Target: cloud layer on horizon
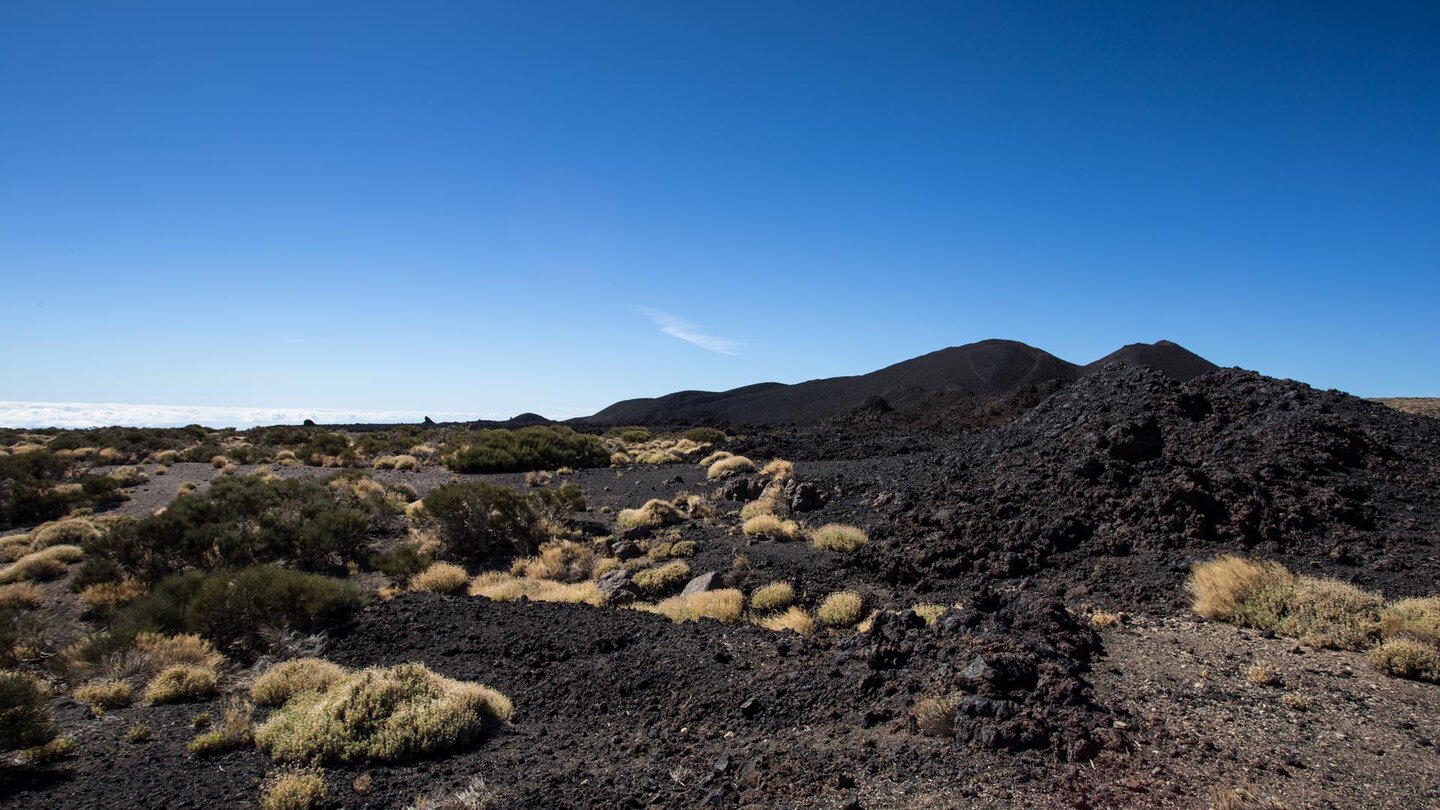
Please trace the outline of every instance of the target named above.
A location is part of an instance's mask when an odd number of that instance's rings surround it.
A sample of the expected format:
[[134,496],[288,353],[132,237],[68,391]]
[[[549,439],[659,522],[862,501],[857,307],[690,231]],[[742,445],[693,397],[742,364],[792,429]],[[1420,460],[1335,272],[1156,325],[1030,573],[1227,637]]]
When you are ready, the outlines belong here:
[[320,424],[383,423],[415,423],[428,416],[437,421],[469,421],[479,419],[504,419],[500,414],[444,411],[237,407],[227,406],[188,406],[106,403],[0,401],[0,427],[23,428],[83,428],[113,426],[138,427],[176,427],[194,424],[217,428],[227,427],[246,428],[260,425],[299,424],[309,418]]

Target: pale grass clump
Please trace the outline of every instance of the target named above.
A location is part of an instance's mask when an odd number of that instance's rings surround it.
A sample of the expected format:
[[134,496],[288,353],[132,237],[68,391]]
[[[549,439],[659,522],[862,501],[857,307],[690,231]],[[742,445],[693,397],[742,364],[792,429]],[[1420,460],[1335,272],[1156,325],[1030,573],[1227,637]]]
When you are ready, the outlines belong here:
[[209,641],[195,634],[166,635],[154,633],[139,633],[134,640],[134,647],[149,657],[155,671],[174,666],[193,666],[213,670],[217,668],[224,662],[224,658]]
[[817,549],[845,552],[853,551],[869,543],[868,535],[861,529],[857,527],[833,523],[822,526],[811,533],[811,543]]
[[88,682],[73,691],[74,700],[89,706],[94,710],[119,708],[130,704],[133,698],[133,690],[129,683],[116,679],[104,679]]
[[213,456],[210,461],[211,465],[216,469],[222,470],[231,464],[230,459],[222,454]]
[[283,662],[268,669],[255,680],[250,691],[251,698],[258,704],[266,706],[281,706],[292,697],[303,692],[324,692],[350,674],[346,668],[321,658],[302,658]]
[[1192,609],[1197,615],[1211,620],[1234,621],[1241,615],[1242,606],[1264,593],[1290,588],[1294,577],[1279,564],[1271,562],[1257,563],[1232,555],[1225,554],[1193,566],[1185,587],[1192,599]]
[[1208,803],[1208,810],[1288,810],[1287,806],[1279,801],[1261,794],[1257,786],[1247,785],[1248,786],[1226,790],[1211,788]]
[[116,448],[110,447],[106,447],[99,450],[96,457],[103,463],[109,465],[118,464],[130,460],[130,455]]
[[81,546],[88,541],[98,540],[103,533],[90,521],[83,518],[69,518],[45,524],[33,533],[31,543],[33,549],[38,550],[59,545]]
[[783,613],[754,619],[754,624],[768,630],[776,632],[788,630],[801,635],[811,635],[815,629],[815,623],[811,616],[803,609],[797,606],[792,606]]
[[66,573],[67,565],[77,562],[83,557],[84,552],[80,547],[72,545],[57,545],[27,554],[0,571],[0,584],[28,581],[47,581],[61,577]]
[[623,529],[643,526],[653,528],[681,523],[686,517],[670,502],[659,499],[649,499],[642,507],[631,509],[623,509],[617,514],[616,525]]
[[632,460],[631,456],[624,452],[617,451],[610,454],[610,466],[627,466],[631,464]]
[[372,462],[372,467],[376,469],[388,469],[402,471],[412,471],[419,470],[421,466],[419,459],[413,455],[402,454],[400,455],[382,455],[375,458]]
[[606,598],[594,582],[567,583],[518,577],[506,572],[493,571],[481,574],[473,580],[468,591],[469,595],[482,597],[497,601],[515,601],[524,598],[534,601],[576,604],[603,605]]
[[165,466],[174,465],[179,459],[179,453],[175,450],[162,450],[150,454],[148,460],[152,463]]
[[680,540],[660,542],[649,549],[646,554],[647,558],[657,562],[678,557],[692,557],[698,551],[698,546],[693,540]]
[[769,462],[763,467],[759,471],[761,475],[769,476],[773,478],[780,479],[789,478],[793,476],[794,468],[793,463],[787,460],[777,458]]
[[227,702],[220,722],[211,729],[194,737],[186,746],[189,752],[201,756],[223,752],[249,746],[253,740],[253,705],[237,696],[232,696]]
[[185,495],[195,492],[198,488],[198,483],[191,481],[185,481],[178,485],[177,490],[177,495]]
[[591,578],[597,560],[594,545],[570,540],[551,540],[540,545],[536,556],[520,560],[516,574],[532,579],[548,579],[563,582],[579,582]]
[[753,472],[756,468],[755,464],[749,459],[743,456],[730,456],[716,461],[707,467],[707,478],[716,479],[743,472]]
[[150,680],[146,687],[144,695],[146,702],[153,705],[188,701],[210,696],[215,692],[218,679],[215,670],[193,665],[175,665],[162,670]]
[[770,613],[787,609],[794,603],[795,597],[794,588],[787,582],[774,582],[758,588],[750,595],[750,609],[757,613]]
[[1280,684],[1281,680],[1278,674],[1264,664],[1256,663],[1249,667],[1246,672],[1246,678],[1249,683],[1258,686],[1276,686]]
[[921,735],[936,737],[948,737],[953,735],[956,716],[956,702],[953,698],[941,697],[920,698],[911,708],[911,714]]
[[722,460],[734,457],[735,454],[728,451],[718,450],[700,459],[699,465],[707,468],[716,463]]
[[677,463],[681,462],[683,458],[668,450],[654,450],[640,453],[634,456],[634,462],[645,465],[659,465]]
[[470,576],[462,567],[449,563],[439,562],[433,564],[411,578],[409,585],[410,591],[446,594],[456,593],[464,589],[470,580]]
[[862,617],[863,599],[858,593],[851,591],[842,591],[831,594],[825,598],[816,610],[816,617],[820,623],[830,627],[854,627]]
[[531,487],[537,487],[547,485],[553,481],[553,474],[548,471],[540,470],[538,471],[530,471],[525,473],[522,480],[525,485]]
[[691,576],[689,565],[681,561],[676,560],[641,570],[632,575],[632,582],[643,592],[649,594],[661,593],[674,588],[689,580]]
[[14,584],[0,585],[0,609],[18,610],[38,607],[43,602],[43,591],[41,587],[32,583],[16,583]]
[[446,678],[415,662],[386,668],[372,667],[353,673],[321,693],[307,692],[297,694],[254,731],[258,747],[279,761],[386,762],[433,754],[471,741],[480,735],[487,720],[508,721],[514,711],[508,698],[486,685]]
[[275,455],[275,460],[282,466],[296,466],[302,463],[294,451],[287,449],[279,450]]
[[677,596],[663,600],[655,606],[637,605],[637,609],[662,615],[677,623],[710,619],[724,623],[733,623],[739,620],[743,612],[745,598],[738,589],[721,589],[693,594],[688,597]]
[[1372,664],[1378,670],[1397,677],[1440,683],[1440,647],[1410,638],[1399,637],[1387,640],[1370,650],[1369,656]]
[[742,525],[742,533],[751,536],[762,536],[777,540],[786,541],[798,539],[804,534],[800,525],[795,520],[783,520],[771,514],[760,514],[746,520]]
[[924,620],[927,626],[934,623],[949,607],[938,603],[918,603],[911,607],[912,612]]
[[327,793],[322,770],[314,767],[279,769],[268,775],[262,784],[260,803],[261,810],[311,810],[326,797]]
[[137,580],[126,579],[116,582],[97,583],[87,586],[78,593],[79,600],[94,611],[113,611],[148,593],[148,588]]
[[158,476],[165,475],[169,473],[169,467],[162,465],[160,465],[153,468],[153,474]]

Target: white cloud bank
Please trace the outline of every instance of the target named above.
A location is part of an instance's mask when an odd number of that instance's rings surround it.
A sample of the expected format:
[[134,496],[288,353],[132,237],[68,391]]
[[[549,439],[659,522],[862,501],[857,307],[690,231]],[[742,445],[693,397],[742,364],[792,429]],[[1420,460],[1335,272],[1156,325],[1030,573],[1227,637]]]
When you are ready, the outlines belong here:
[[646,308],[640,310],[659,327],[660,331],[703,349],[716,353],[733,356],[739,354],[739,350],[746,344],[728,339],[704,334],[697,331],[700,327],[669,314]]
[[218,428],[225,427],[247,428],[259,425],[300,424],[307,418],[321,424],[372,423],[415,423],[428,416],[437,421],[466,421],[480,419],[502,419],[507,417],[486,413],[441,411],[230,407],[226,406],[184,406],[102,403],[0,401],[0,427],[29,428],[51,427],[80,428],[108,426],[145,427],[174,427],[195,424]]

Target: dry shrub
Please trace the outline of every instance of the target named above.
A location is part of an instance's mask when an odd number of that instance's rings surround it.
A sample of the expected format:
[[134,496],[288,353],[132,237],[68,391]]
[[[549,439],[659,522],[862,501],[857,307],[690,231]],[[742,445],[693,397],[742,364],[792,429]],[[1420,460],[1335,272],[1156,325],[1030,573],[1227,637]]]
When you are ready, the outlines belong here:
[[89,682],[75,689],[73,693],[74,699],[95,709],[112,709],[129,705],[133,698],[133,691],[129,683],[122,680],[105,679]]
[[428,459],[436,455],[439,450],[431,445],[422,443],[412,446],[407,453],[420,459]]
[[148,460],[153,463],[167,466],[172,465],[179,460],[179,453],[174,450],[162,450],[150,454]]
[[811,541],[813,546],[818,549],[842,552],[849,552],[866,545],[869,541],[868,535],[862,530],[856,527],[839,524],[827,524],[811,532]]
[[519,574],[532,579],[548,579],[563,582],[579,582],[591,578],[597,560],[594,545],[567,540],[556,540],[544,543],[539,547],[537,556],[519,560]]
[[776,458],[772,460],[760,469],[760,474],[779,479],[788,478],[793,475],[793,465],[790,461]]
[[801,529],[795,521],[789,520],[782,520],[772,514],[761,514],[750,518],[743,523],[742,530],[744,534],[752,536],[761,536],[779,540],[790,540],[798,538],[801,534]]
[[1310,702],[1306,696],[1297,692],[1285,692],[1280,699],[1282,704],[1293,710],[1299,711],[1303,711],[1309,708]]
[[1387,640],[1370,650],[1369,656],[1372,663],[1378,670],[1397,677],[1434,682],[1440,682],[1440,648],[1430,644],[1410,638],[1401,637]]
[[157,671],[174,666],[192,666],[214,670],[224,662],[224,656],[217,652],[209,641],[195,634],[166,635],[153,633],[141,633],[135,637],[134,648],[147,655],[152,663],[152,669]]
[[322,693],[306,692],[295,695],[255,731],[257,745],[277,760],[361,762],[398,760],[442,752],[478,737],[487,719],[508,720],[513,711],[509,698],[483,684],[453,680],[434,673],[420,663],[409,663],[387,668],[373,667],[351,674]]
[[1263,664],[1257,663],[1247,669],[1246,674],[1246,678],[1249,683],[1258,686],[1276,686],[1280,684],[1281,680],[1277,674],[1267,666]]
[[81,518],[70,518],[43,525],[32,534],[31,544],[33,549],[37,550],[60,545],[80,546],[89,541],[98,540],[103,534],[91,521]]
[[1256,786],[1248,786],[1227,790],[1212,788],[1210,792],[1208,810],[1287,810],[1286,806],[1277,800],[1260,795]]
[[549,484],[553,479],[553,475],[548,471],[539,470],[541,471],[530,471],[525,473],[522,480],[525,485],[531,487],[537,487]]
[[168,474],[169,470],[168,466],[159,465],[153,468],[153,474],[159,476]]
[[639,508],[621,510],[617,516],[616,523],[621,529],[642,526],[653,528],[681,523],[685,520],[685,516],[671,503],[660,499],[651,499]]
[[714,464],[722,460],[734,457],[733,453],[722,450],[718,450],[706,456],[699,461],[699,465],[708,468]]
[[1118,625],[1121,621],[1121,614],[1101,610],[1096,610],[1091,615],[1089,621],[1092,627],[1099,629],[1104,629]]
[[795,595],[793,587],[788,582],[774,582],[756,589],[752,594],[750,600],[751,610],[760,613],[768,613],[787,609],[794,603]]
[[129,454],[122,452],[118,448],[106,447],[99,450],[96,455],[100,461],[106,464],[117,464],[127,460],[130,458]]
[[432,564],[423,571],[411,578],[409,585],[410,591],[447,594],[456,593],[464,589],[470,580],[469,574],[461,566],[442,562]]
[[841,591],[828,595],[816,610],[816,617],[822,624],[832,627],[852,627],[860,621],[863,604],[863,599],[858,593],[851,591]]
[[187,750],[194,754],[202,756],[236,749],[249,746],[253,739],[253,705],[237,696],[233,696],[228,700],[219,724],[212,729],[196,736],[187,745]]
[[0,586],[0,610],[8,610],[29,609],[37,607],[43,602],[43,590],[37,585],[29,583],[17,583]]
[[787,630],[803,635],[808,635],[814,632],[815,626],[814,621],[805,610],[797,606],[793,606],[783,613],[753,620],[755,624],[765,629],[777,632]]
[[662,593],[688,581],[692,575],[688,564],[678,560],[638,571],[632,577],[632,582],[643,592],[649,594]]
[[0,571],[0,584],[5,584],[24,581],[46,581],[58,578],[66,574],[67,564],[78,562],[83,557],[84,551],[76,545],[56,545],[26,555]]
[[933,697],[920,699],[913,706],[911,712],[919,732],[923,735],[935,737],[953,737],[956,715],[956,700],[946,697]]
[[707,467],[707,478],[716,479],[743,472],[752,472],[757,468],[751,460],[743,456],[730,456],[716,461]]
[[191,481],[186,481],[177,486],[177,495],[185,495],[193,492],[198,489],[198,483]]
[[214,455],[210,462],[215,469],[222,470],[226,467],[231,466],[231,462],[225,455]]
[[31,544],[31,536],[27,534],[19,534],[0,537],[0,562],[10,562],[20,559],[35,550]]
[[617,451],[610,454],[610,466],[626,466],[632,463],[632,459],[627,453]]
[[404,471],[412,471],[420,469],[420,460],[413,455],[403,454],[399,455],[382,455],[375,458],[372,462],[372,467],[376,469],[388,469]]
[[1386,638],[1408,638],[1440,646],[1440,597],[1430,597],[1401,599],[1382,609],[1380,619],[1382,635]]
[[1186,586],[1194,601],[1193,608],[1198,615],[1294,637],[1314,647],[1362,650],[1371,646],[1380,634],[1381,597],[1341,581],[1295,576],[1275,563],[1255,563],[1230,555],[1223,555],[1211,561],[1194,565]]
[[262,784],[260,803],[261,810],[310,810],[323,800],[327,793],[322,770],[314,767],[280,769],[268,775]]
[[295,695],[304,692],[324,692],[349,674],[346,668],[320,658],[303,658],[280,663],[268,669],[256,679],[250,690],[251,698],[258,704],[268,706],[280,706]]
[[115,610],[148,593],[148,589],[144,584],[134,580],[127,579],[117,582],[97,583],[86,587],[78,593],[79,600],[93,610],[106,612]]
[[176,665],[164,669],[147,683],[144,695],[146,702],[153,705],[187,701],[207,697],[214,693],[217,685],[217,677],[214,670],[192,665]]
[[495,601],[514,601],[524,598],[534,601],[592,605],[599,606],[604,604],[605,596],[594,582],[565,583],[548,580],[521,578],[505,572],[485,572],[474,579],[469,588],[469,595],[488,598]]

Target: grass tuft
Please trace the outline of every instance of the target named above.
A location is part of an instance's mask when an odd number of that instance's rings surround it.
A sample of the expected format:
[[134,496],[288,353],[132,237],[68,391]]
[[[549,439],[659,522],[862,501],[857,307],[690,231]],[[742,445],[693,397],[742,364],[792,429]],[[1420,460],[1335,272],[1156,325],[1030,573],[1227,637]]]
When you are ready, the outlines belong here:
[[819,549],[842,552],[849,552],[866,545],[869,541],[868,535],[862,530],[856,527],[839,524],[827,524],[811,532],[811,541],[813,546]]

